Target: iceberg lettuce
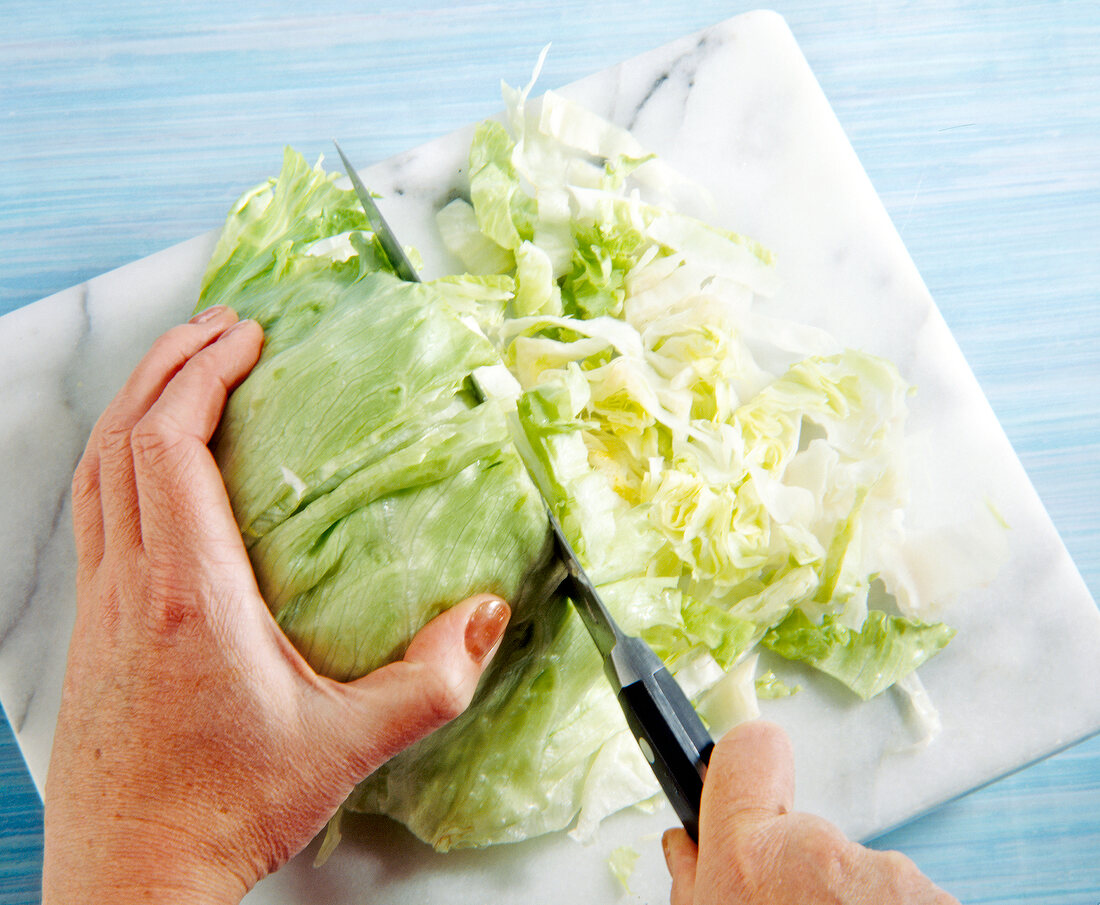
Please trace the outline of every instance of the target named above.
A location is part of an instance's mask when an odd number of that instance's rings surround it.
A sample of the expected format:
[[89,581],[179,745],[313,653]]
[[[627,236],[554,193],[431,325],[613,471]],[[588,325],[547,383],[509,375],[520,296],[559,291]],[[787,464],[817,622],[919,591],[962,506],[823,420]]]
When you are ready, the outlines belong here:
[[[412,634],[444,608],[479,590],[495,591],[523,604],[546,596],[544,563],[548,541],[541,503],[509,438],[504,411],[496,404],[479,404],[467,381],[472,370],[499,360],[490,344],[449,309],[448,288],[409,284],[380,269],[367,233],[355,233],[356,256],[342,263],[308,252],[324,230],[365,225],[353,194],[337,191],[330,179],[289,152],[282,174],[268,193],[254,194],[232,216],[212,262],[200,304],[226,303],[265,326],[265,345],[260,363],[230,398],[213,446],[261,588],[278,622],[315,668],[334,678],[356,677],[400,655]],[[361,607],[378,596],[383,587],[387,606]]]
[[[315,669],[335,679],[353,678],[399,656],[414,633],[442,609],[479,590],[495,591],[510,600],[515,611],[509,633],[467,714],[383,767],[356,791],[347,806],[390,814],[439,849],[517,840],[567,826],[578,813],[582,784],[602,744],[624,724],[590,639],[566,599],[552,595],[563,573],[554,557],[544,506],[510,438],[505,405],[476,393],[470,380],[480,369],[501,364],[489,340],[464,322],[473,296],[486,317],[505,282],[448,278],[429,284],[404,284],[386,270],[351,194],[335,189],[332,179],[289,152],[279,178],[235,207],[209,268],[199,306],[222,303],[262,322],[266,339],[260,363],[232,395],[212,445],[261,588],[278,623]],[[323,244],[322,218],[334,229],[353,229],[346,242]],[[514,740],[522,739],[526,757],[519,757]]]
[[[950,640],[951,629],[919,622],[921,601],[906,591],[906,619],[867,609],[872,582],[894,589],[906,498],[903,444],[908,387],[892,364],[758,309],[776,285],[773,254],[754,241],[680,212],[699,192],[623,131],[551,92],[531,101],[530,87],[505,90],[507,116],[477,128],[470,151],[468,192],[439,210],[439,236],[469,271],[423,284],[403,284],[391,272],[353,195],[332,175],[288,150],[280,177],[244,196],[232,210],[205,277],[199,307],[221,302],[260,321],[267,335],[261,361],[230,399],[213,445],[263,593],[281,627],[317,670],[339,679],[356,676],[400,655],[414,632],[440,611],[476,590],[496,591],[512,601],[514,621],[468,712],[386,764],[354,790],[346,808],[391,815],[438,849],[506,842],[568,827],[583,840],[609,813],[657,794],[657,784],[628,732],[588,634],[563,596],[541,498],[549,502],[611,610],[627,630],[646,637],[715,726],[758,713],[754,672],[760,645],[837,677],[863,698],[896,684],[920,692],[913,670]],[[787,688],[771,675],[768,694]]]

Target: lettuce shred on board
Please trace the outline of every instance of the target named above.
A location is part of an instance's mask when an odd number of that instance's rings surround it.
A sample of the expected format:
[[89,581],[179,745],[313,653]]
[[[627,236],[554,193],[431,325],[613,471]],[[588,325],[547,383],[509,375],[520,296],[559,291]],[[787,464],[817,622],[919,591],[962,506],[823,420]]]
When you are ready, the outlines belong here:
[[[439,234],[465,272],[414,286],[394,277],[352,191],[289,149],[279,177],[243,196],[231,212],[204,279],[199,307],[223,303],[264,325],[262,360],[229,400],[214,446],[262,591],[278,623],[316,670],[346,680],[399,656],[420,626],[471,592],[493,590],[513,603],[514,620],[469,712],[383,766],[356,789],[345,808],[391,815],[439,850],[512,841],[569,827],[589,839],[602,817],[655,795],[657,785],[627,730],[587,631],[556,589],[559,577],[539,492],[543,490],[603,596],[626,629],[647,638],[712,721],[733,721],[756,712],[755,658],[762,648],[813,667],[867,699],[898,682],[919,700],[928,725],[936,718],[913,671],[950,641],[952,629],[920,621],[921,602],[907,594],[903,615],[868,608],[872,581],[894,592],[906,494],[903,445],[908,387],[890,362],[840,345],[821,331],[758,310],[777,285],[772,254],[756,242],[682,213],[699,191],[621,129],[552,92],[536,99],[505,86],[506,116],[479,126],[470,149],[467,193],[438,212]],[[771,673],[761,685],[771,697],[792,691]]]

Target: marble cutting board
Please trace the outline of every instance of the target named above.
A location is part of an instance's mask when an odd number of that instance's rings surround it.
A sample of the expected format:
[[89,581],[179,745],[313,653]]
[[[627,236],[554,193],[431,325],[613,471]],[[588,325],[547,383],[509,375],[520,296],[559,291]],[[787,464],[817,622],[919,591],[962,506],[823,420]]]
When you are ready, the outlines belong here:
[[[865,705],[818,681],[788,701],[764,702],[764,714],[786,726],[794,741],[798,776],[797,806],[823,814],[857,838],[867,838],[1100,729],[1100,619],[1097,610],[785,24],[772,13],[743,15],[578,82],[562,92],[634,131],[642,142],[707,186],[715,200],[711,220],[756,237],[776,251],[782,287],[772,303],[778,312],[824,327],[850,345],[892,358],[916,388],[910,425],[916,441],[914,527],[930,537],[965,543],[968,516],[991,500],[1009,524],[1007,556],[990,582],[944,603],[942,617],[960,630],[955,642],[921,671],[944,724],[935,743],[919,749],[902,700],[889,693]],[[68,492],[70,476],[95,419],[156,335],[188,315],[216,235],[212,232],[0,318],[0,535],[9,554],[0,564],[0,696],[39,790],[44,782],[72,620],[74,560]],[[496,849],[435,855],[389,822],[367,817],[346,821],[348,840],[323,870],[310,867],[311,850],[257,888],[247,902],[532,902],[587,901],[666,902],[669,894],[658,834],[675,820],[666,808],[654,815],[627,813],[608,821],[597,843],[585,848],[560,835]],[[469,128],[362,171],[399,236],[422,251],[427,277],[455,268],[433,236],[432,216],[457,185],[470,135]],[[623,843],[643,854],[626,895],[607,870],[607,854]],[[272,148],[272,174],[279,168],[280,148]]]

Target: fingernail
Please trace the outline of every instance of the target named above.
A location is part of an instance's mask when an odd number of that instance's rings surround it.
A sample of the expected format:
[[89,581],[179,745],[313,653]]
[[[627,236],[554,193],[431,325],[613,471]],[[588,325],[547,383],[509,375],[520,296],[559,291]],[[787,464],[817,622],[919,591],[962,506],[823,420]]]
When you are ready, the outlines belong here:
[[465,646],[471,658],[480,663],[486,658],[501,638],[510,616],[510,608],[504,601],[497,598],[490,598],[483,601],[474,611],[466,625],[465,634]]
[[245,329],[247,325],[257,324],[256,320],[250,319],[246,319],[240,320],[231,326],[222,336],[227,336]]
[[225,313],[228,308],[224,305],[215,305],[204,310],[194,315],[189,322],[191,324],[201,324],[209,321]]

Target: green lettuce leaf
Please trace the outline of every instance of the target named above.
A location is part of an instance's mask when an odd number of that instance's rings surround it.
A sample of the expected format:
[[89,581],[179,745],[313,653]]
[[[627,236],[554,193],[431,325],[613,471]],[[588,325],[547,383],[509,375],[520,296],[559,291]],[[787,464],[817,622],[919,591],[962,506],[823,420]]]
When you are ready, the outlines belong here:
[[942,623],[928,624],[875,610],[870,611],[860,629],[852,629],[842,624],[836,616],[825,616],[821,624],[815,624],[800,610],[795,610],[781,623],[766,634],[761,644],[784,658],[805,663],[843,683],[862,699],[869,700],[912,672],[929,658],[945,647],[955,634],[954,629]]
[[520,181],[511,160],[515,144],[503,125],[494,121],[487,121],[478,127],[471,148],[469,159],[469,180],[471,200],[481,232],[504,249],[515,249],[533,236],[534,202],[520,190]]

